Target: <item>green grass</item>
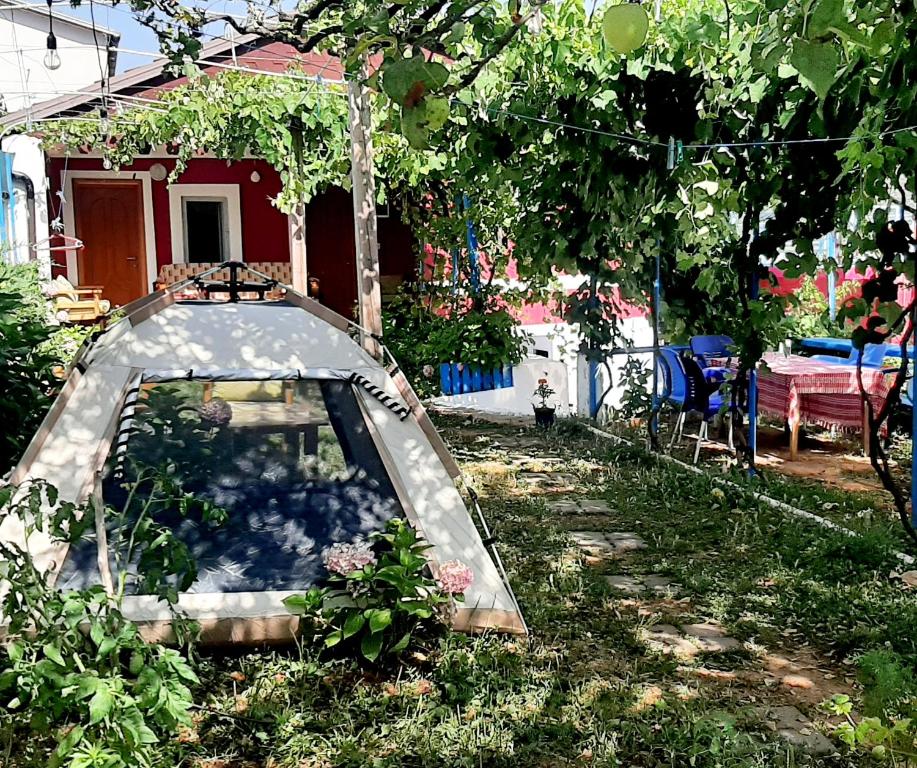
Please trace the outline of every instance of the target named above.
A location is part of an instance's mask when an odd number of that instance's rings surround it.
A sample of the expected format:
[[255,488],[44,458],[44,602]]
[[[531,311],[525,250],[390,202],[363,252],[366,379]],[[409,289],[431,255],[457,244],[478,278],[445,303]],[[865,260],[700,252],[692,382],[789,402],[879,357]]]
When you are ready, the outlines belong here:
[[[757,679],[765,651],[790,655],[801,647],[850,692],[859,708],[895,698],[897,679],[913,680],[906,671],[917,667],[917,595],[887,578],[894,565],[886,538],[874,534],[852,539],[788,517],[756,501],[744,490],[715,491],[712,481],[657,462],[638,449],[616,447],[572,424],[550,434],[441,418],[444,434],[479,493],[531,631],[531,638],[451,635],[386,673],[367,673],[343,662],[326,663],[310,648],[204,652],[195,660],[200,676],[194,729],[160,747],[160,766],[325,768],[613,766],[623,768],[751,768],[807,766],[847,768],[880,764],[837,743],[837,754],[811,758],[776,739],[763,720],[762,705],[796,704],[828,735],[832,728],[812,697],[801,700],[787,688]],[[682,661],[650,650],[639,638],[640,628],[650,624],[716,620],[746,646],[741,650]],[[576,495],[607,500],[611,513],[578,518],[549,511],[550,493],[527,491],[517,473],[549,467],[577,476]],[[590,564],[570,539],[570,530],[633,531],[650,546],[623,559]],[[605,574],[663,573],[683,585],[677,600],[625,600],[606,585]],[[851,683],[861,654],[884,654],[872,666],[881,686],[868,695]],[[737,679],[726,683],[696,676],[706,669],[737,673]],[[812,495],[787,483],[787,491],[806,504]],[[15,767],[30,765],[24,748]]]
[[[824,666],[843,676],[859,653],[880,648],[917,664],[917,599],[886,578],[893,565],[886,542],[874,536],[853,540],[794,520],[759,504],[744,492],[728,491],[718,499],[709,480],[660,465],[637,450],[615,448],[575,428],[561,429],[557,436],[444,420],[445,433],[478,488],[531,631],[531,638],[451,636],[386,675],[368,675],[346,665],[322,663],[309,649],[203,656],[199,719],[194,732],[164,748],[163,764],[308,766],[603,766],[654,767],[858,766],[871,764],[862,754],[810,758],[773,739],[758,710],[762,704],[795,703],[788,691],[756,685],[705,683],[686,673],[686,666],[748,671],[758,665],[756,649],[785,650],[804,645],[816,650]],[[580,519],[549,513],[545,495],[523,492],[506,452],[521,439],[535,470],[550,456],[580,479],[578,492],[610,502],[611,516]],[[637,638],[640,625],[668,621],[717,620],[752,649],[682,664],[650,650]],[[602,576],[623,571],[667,574],[683,585],[687,602],[638,607],[615,597]],[[589,566],[567,534],[576,528],[634,531],[651,545],[623,561]],[[818,722],[823,722],[816,707],[796,703]]]

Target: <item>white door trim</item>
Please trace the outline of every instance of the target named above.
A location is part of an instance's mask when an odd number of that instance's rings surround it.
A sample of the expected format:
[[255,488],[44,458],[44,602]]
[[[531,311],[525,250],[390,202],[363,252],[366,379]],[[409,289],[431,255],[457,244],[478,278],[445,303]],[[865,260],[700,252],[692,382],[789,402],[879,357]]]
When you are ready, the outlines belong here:
[[[158,275],[156,256],[155,231],[151,179],[148,171],[69,170],[62,170],[61,181],[64,194],[64,202],[62,200],[64,233],[72,237],[76,237],[73,185],[73,179],[110,180],[137,180],[141,181],[147,282],[144,288],[146,293],[152,292],[152,286]],[[67,277],[74,286],[79,283],[77,251],[66,251]]]
[[242,238],[240,191],[239,184],[188,184],[176,183],[168,186],[169,197],[170,225],[172,252],[172,263],[186,263],[182,201],[183,197],[202,198],[225,198],[227,202],[229,259],[235,261],[244,261]]

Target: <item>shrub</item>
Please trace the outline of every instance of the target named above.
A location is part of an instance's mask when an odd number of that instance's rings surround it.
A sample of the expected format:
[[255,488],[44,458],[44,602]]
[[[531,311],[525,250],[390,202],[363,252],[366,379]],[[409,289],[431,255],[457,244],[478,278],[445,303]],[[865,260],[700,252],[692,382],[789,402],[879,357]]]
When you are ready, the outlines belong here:
[[[5,587],[0,608],[7,624],[7,640],[0,662],[0,716],[9,754],[20,732],[31,732],[30,747],[45,753],[41,761],[51,766],[124,768],[151,764],[154,748],[161,736],[176,732],[179,726],[190,724],[191,693],[188,686],[198,680],[180,651],[143,641],[136,626],[121,611],[124,581],[112,596],[101,586],[64,592],[54,589],[48,573],[37,567],[27,546],[0,540],[0,568]],[[27,538],[38,531],[58,543],[75,544],[94,523],[94,509],[60,500],[54,487],[36,481],[26,486],[0,488],[0,521],[16,516]],[[168,547],[163,529],[133,530],[131,539],[138,551],[155,552]],[[141,571],[149,579],[141,554]]]
[[0,476],[16,462],[41,422],[59,383],[52,374],[53,366],[69,362],[88,333],[88,329],[74,327],[60,328],[48,325],[49,307],[42,291],[36,264],[11,266],[0,263],[0,421],[5,427],[0,433]]
[[448,307],[448,303],[436,295],[424,295],[416,285],[400,288],[398,294],[387,304],[383,313],[383,334],[384,342],[421,397],[427,397],[439,394],[439,363],[459,363],[478,366],[486,370],[519,362],[524,356],[527,337],[507,308],[499,305],[495,297],[484,297],[467,305]]
[[290,611],[303,617],[303,630],[313,642],[344,656],[359,657],[373,663],[395,658],[419,639],[432,637],[444,631],[448,624],[453,599],[460,600],[471,579],[470,570],[457,561],[442,564],[433,579],[424,553],[431,547],[418,538],[412,526],[403,520],[395,519],[388,523],[385,531],[371,535],[371,543],[337,544],[325,551],[325,563],[330,575],[327,587],[313,587],[305,594],[289,597],[284,602]]

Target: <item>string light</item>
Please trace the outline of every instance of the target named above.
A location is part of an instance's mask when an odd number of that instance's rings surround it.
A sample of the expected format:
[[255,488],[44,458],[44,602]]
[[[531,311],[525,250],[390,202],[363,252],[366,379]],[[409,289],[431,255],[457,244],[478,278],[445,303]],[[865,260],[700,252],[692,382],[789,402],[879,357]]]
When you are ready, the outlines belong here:
[[49,23],[49,33],[47,37],[47,51],[43,59],[44,66],[49,70],[57,70],[61,65],[60,57],[57,51],[57,41],[53,29],[53,23],[52,0],[47,0]]

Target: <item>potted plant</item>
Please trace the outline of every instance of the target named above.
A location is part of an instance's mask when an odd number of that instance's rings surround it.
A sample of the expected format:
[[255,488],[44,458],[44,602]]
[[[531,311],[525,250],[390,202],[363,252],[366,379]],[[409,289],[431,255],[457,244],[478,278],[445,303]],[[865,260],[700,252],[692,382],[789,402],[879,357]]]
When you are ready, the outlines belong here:
[[548,405],[548,400],[555,394],[555,390],[550,387],[546,378],[539,378],[538,385],[534,391],[533,396],[540,402],[533,404],[535,416],[536,425],[543,428],[549,428],[553,426],[555,422],[555,415],[556,407]]

